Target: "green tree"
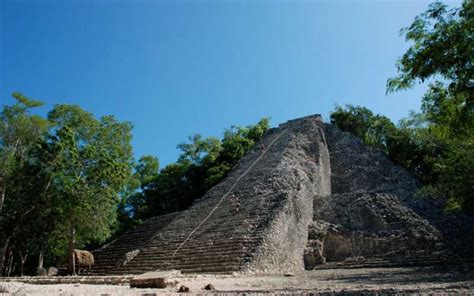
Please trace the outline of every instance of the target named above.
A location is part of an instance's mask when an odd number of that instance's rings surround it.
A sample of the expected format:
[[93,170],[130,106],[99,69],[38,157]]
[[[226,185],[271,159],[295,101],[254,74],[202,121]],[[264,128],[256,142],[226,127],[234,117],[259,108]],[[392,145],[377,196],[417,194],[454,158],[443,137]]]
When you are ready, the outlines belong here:
[[159,172],[159,167],[160,165],[159,160],[157,157],[150,155],[145,155],[140,158],[135,166],[135,171],[134,176],[138,179],[140,186],[142,190],[146,190],[149,185],[157,176]]
[[188,142],[181,142],[176,147],[182,151],[179,157],[178,161],[182,162],[183,161],[187,160],[196,165],[204,165],[212,163],[215,161],[221,151],[221,143],[219,139],[213,137],[203,138],[200,134],[196,134],[188,138]]
[[336,108],[330,115],[331,122],[340,128],[340,129],[351,133],[362,139],[365,144],[378,147],[387,153],[389,153],[389,142],[394,135],[397,127],[387,117],[377,114],[364,107],[350,105],[346,105],[345,108],[338,106]]
[[150,177],[151,182],[144,182],[148,185],[139,192],[133,195],[130,199],[129,205],[136,218],[142,219],[148,217],[186,209],[197,199],[201,197],[211,188],[222,180],[241,157],[253,147],[263,136],[269,128],[269,119],[262,119],[257,124],[246,127],[232,127],[224,131],[224,136],[222,140],[212,137],[204,138],[198,134],[189,137],[188,141],[179,143],[177,147],[182,151],[177,162],[168,165],[161,170],[157,176]]
[[118,211],[119,211],[119,229],[116,235],[124,232],[136,225],[137,223],[141,223],[142,219],[147,218],[151,216],[151,209],[147,197],[150,191],[153,190],[153,185],[159,174],[159,160],[156,156],[146,155],[141,157],[135,165],[133,176],[130,180],[129,191],[122,196]]
[[84,111],[77,106],[58,105],[47,116],[55,125],[55,133],[51,140],[50,144],[58,159],[53,170],[53,181],[58,192],[56,202],[62,223],[61,228],[56,231],[68,238],[69,270],[73,274],[75,269],[73,250],[77,244],[83,244],[93,241],[103,241],[111,235],[111,229],[116,220],[116,210],[119,200],[119,195],[131,178],[132,152],[130,144],[131,137],[130,132],[132,126],[128,123],[120,123],[110,116],[106,116],[97,121],[90,113]]
[[417,117],[422,118],[422,128],[416,129],[417,141],[430,152],[428,162],[432,168],[434,178],[430,179],[432,187],[449,198],[449,205],[454,208],[458,207],[470,212],[474,212],[474,176],[469,166],[470,159],[474,158],[474,153],[471,143],[474,129],[474,1],[464,1],[460,8],[448,10],[446,5],[439,2],[432,3],[426,12],[417,17],[413,23],[402,31],[408,41],[413,43],[397,64],[399,75],[387,81],[387,90],[391,92],[410,88],[416,83],[422,83],[430,79],[435,81],[429,84],[427,92],[422,99],[422,107],[421,114]]
[[3,205],[7,195],[5,183],[13,169],[16,167],[18,162],[26,161],[28,151],[37,139],[45,135],[47,131],[48,127],[47,121],[40,117],[30,114],[30,110],[43,105],[43,102],[31,100],[19,93],[13,93],[13,97],[17,102],[11,106],[4,106],[0,114],[0,206],[0,216],[2,213]]
[[422,114],[412,113],[409,117],[402,120],[397,126],[386,117],[382,115],[376,114],[364,107],[348,105],[344,107],[338,107],[330,114],[331,122],[340,128],[341,130],[349,132],[358,137],[367,145],[374,146],[384,151],[390,157],[392,161],[404,167],[421,180],[423,184],[434,184],[438,178],[439,174],[436,169],[436,162],[442,154],[442,143],[428,130],[424,124],[425,120]]
[[41,106],[42,102],[31,100],[19,93],[15,93],[11,96],[17,101],[12,106],[4,105],[0,113],[0,243],[0,275],[4,270],[4,265],[8,249],[18,232],[21,224],[33,210],[29,200],[32,196],[20,191],[27,184],[22,184],[15,181],[20,174],[26,171],[25,167],[28,163],[31,150],[35,147],[35,143],[46,135],[48,128],[48,122],[41,117],[31,114],[31,109]]
[[387,92],[392,92],[410,88],[416,83],[423,83],[430,79],[435,81],[429,84],[429,88],[422,100],[422,112],[425,117],[426,123],[430,125],[438,137],[445,137],[467,135],[471,132],[474,121],[474,2],[465,0],[460,8],[448,10],[446,5],[440,2],[436,2],[430,5],[428,10],[416,18],[414,22],[409,27],[402,29],[401,33],[405,35],[406,40],[413,43],[407,51],[399,60],[397,64],[399,75],[387,81]]

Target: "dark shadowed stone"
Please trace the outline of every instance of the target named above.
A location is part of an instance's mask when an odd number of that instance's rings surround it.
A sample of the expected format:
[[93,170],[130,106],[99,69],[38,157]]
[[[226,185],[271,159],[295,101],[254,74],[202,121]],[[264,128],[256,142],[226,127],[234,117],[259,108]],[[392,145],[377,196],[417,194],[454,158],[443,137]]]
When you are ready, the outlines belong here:
[[[366,146],[357,138],[346,132],[342,132],[334,125],[326,125],[326,136],[331,162],[332,196],[327,199],[316,199],[314,204],[315,214],[314,218],[323,220],[341,226],[347,242],[351,249],[350,256],[369,255],[404,256],[408,254],[431,254],[435,256],[445,252],[454,255],[472,256],[474,236],[474,218],[459,214],[455,215],[444,212],[444,203],[424,198],[418,198],[414,196],[420,185],[417,179],[400,166],[393,164],[386,154],[376,148]],[[346,246],[341,251],[324,249],[329,253],[328,260],[339,260],[342,254],[348,254]],[[328,243],[336,247],[341,238],[337,236],[330,239]]]
[[203,289],[206,290],[215,290],[214,286],[213,285],[209,283],[208,285],[207,283],[206,287],[205,285]]
[[39,276],[44,276],[48,275],[48,271],[44,268],[42,267],[38,267],[36,270],[36,275]]

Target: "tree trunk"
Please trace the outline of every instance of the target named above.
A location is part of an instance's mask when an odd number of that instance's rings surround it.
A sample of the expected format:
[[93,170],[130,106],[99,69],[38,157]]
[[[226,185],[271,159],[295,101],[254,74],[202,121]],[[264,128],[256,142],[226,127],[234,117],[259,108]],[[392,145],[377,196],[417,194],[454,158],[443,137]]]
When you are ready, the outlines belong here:
[[5,199],[5,187],[3,186],[1,187],[0,188],[0,215],[2,215],[4,201]]
[[68,270],[69,274],[74,275],[76,275],[75,268],[75,258],[74,254],[75,242],[75,228],[73,227],[70,228],[69,243],[69,251],[68,266]]
[[6,243],[5,245],[1,247],[0,252],[0,276],[3,276],[4,272],[5,261],[6,257]]
[[38,269],[44,268],[43,267],[44,257],[43,247],[41,247],[39,251],[38,262]]
[[2,247],[0,251],[0,276],[3,275],[4,268],[5,264],[5,262],[7,251],[9,246],[10,238],[7,238]]
[[28,251],[25,251],[25,252],[24,256],[20,251],[20,258],[21,262],[20,269],[20,276],[23,277],[24,273],[24,265],[27,259],[28,255]]
[[11,240],[16,234],[22,224],[24,219],[29,213],[35,209],[35,205],[33,205],[33,206],[22,214],[16,225],[11,232],[11,233],[7,238],[4,229],[0,229],[0,238],[6,237],[5,241],[3,245],[0,250],[0,276],[1,276],[4,269],[6,252],[9,246],[9,243]]
[[14,259],[12,250],[10,250],[9,252],[7,270],[6,274],[8,278],[9,277],[10,277],[13,267],[13,263]]
[[[7,239],[1,247],[0,254],[0,276],[2,276],[4,271],[5,261],[6,252],[9,244],[9,239]],[[5,186],[0,186],[0,216],[2,216],[4,200],[5,200]],[[6,235],[3,228],[3,224],[4,223],[0,224],[1,228],[0,229],[0,238],[2,241],[4,240]]]

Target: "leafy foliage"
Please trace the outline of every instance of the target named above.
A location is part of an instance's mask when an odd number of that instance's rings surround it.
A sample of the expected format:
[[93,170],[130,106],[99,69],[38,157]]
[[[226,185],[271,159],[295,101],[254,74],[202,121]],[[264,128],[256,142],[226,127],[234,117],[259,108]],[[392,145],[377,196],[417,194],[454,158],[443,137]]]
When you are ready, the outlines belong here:
[[427,11],[416,17],[414,22],[408,27],[401,30],[401,34],[404,34],[407,41],[414,42],[411,46],[397,63],[397,67],[400,74],[396,77],[388,80],[387,85],[389,91],[393,91],[410,88],[417,82],[424,82],[428,79],[440,76],[450,83],[449,87],[452,92],[466,94],[465,102],[472,104],[473,77],[474,33],[474,2],[465,0],[460,8],[453,9],[448,11],[446,5],[440,2],[436,2],[430,5]]
[[344,109],[339,107],[331,114],[331,120],[342,129],[353,133],[361,138],[367,144],[376,146],[386,151],[393,161],[405,167],[417,176],[425,185],[421,192],[447,199],[447,207],[451,209],[461,209],[466,212],[474,213],[474,180],[473,167],[474,151],[473,146],[474,124],[474,1],[464,1],[462,7],[450,10],[444,4],[437,2],[431,4],[426,12],[417,17],[411,25],[401,31],[407,40],[413,43],[397,64],[399,75],[387,81],[387,91],[392,92],[410,88],[416,83],[422,83],[430,79],[438,79],[428,84],[428,90],[422,98],[421,113],[413,113],[395,126],[382,116],[375,115],[366,108],[349,106]]
[[441,79],[430,84],[427,92],[422,99],[422,115],[424,128],[420,129],[420,142],[438,152],[433,154],[431,159],[433,171],[438,177],[432,180],[430,185],[449,198],[449,204],[454,208],[458,207],[469,212],[474,212],[474,177],[471,164],[474,157],[474,152],[472,148],[472,136],[474,132],[474,1],[464,1],[461,7],[447,11],[447,6],[439,2],[432,3],[426,12],[417,17],[410,27],[406,28],[402,31],[407,40],[414,43],[397,63],[399,73],[397,77],[388,80],[387,84],[389,92],[411,87],[416,81],[423,82],[429,79]]
[[242,156],[253,147],[269,128],[269,122],[267,118],[260,120],[257,124],[246,127],[232,127],[224,131],[224,135],[222,140],[212,137],[204,138],[198,134],[189,137],[187,142],[179,143],[177,147],[182,151],[177,162],[167,165],[157,174],[152,176],[142,189],[130,199],[127,206],[135,219],[142,219],[152,216],[186,209],[197,199],[203,196],[205,192],[222,180]]
[[[126,185],[131,177],[132,153],[130,142],[131,138],[131,125],[127,123],[119,123],[110,115],[97,120],[91,114],[81,110],[78,106],[58,105],[49,114],[49,120],[55,124],[55,132],[48,144],[51,145],[56,157],[53,168],[53,182],[59,194],[55,204],[59,205],[63,231],[69,233],[69,253],[71,257],[75,244],[76,236],[80,238],[80,243],[86,243],[92,240],[103,241],[111,235],[111,225],[115,224],[116,214],[116,208],[119,198],[119,194]],[[74,267],[70,267],[72,272]]]
[[393,123],[387,117],[377,114],[364,107],[348,105],[344,108],[338,106],[331,114],[331,122],[340,128],[341,130],[349,132],[360,138],[367,145],[374,146],[384,151],[397,164],[401,165],[418,177],[425,184],[430,184],[438,177],[434,170],[434,160],[440,156],[440,145],[422,125],[419,114],[414,113],[408,118],[401,121],[398,126]]
[[[0,113],[0,243],[0,275],[6,263],[12,262],[14,256],[25,257],[30,246],[24,243],[27,232],[21,224],[31,218],[33,214],[37,214],[38,220],[42,220],[41,210],[44,209],[43,194],[39,189],[44,188],[43,174],[38,171],[38,167],[31,163],[30,154],[35,150],[36,142],[45,137],[49,126],[47,121],[40,117],[30,114],[31,109],[41,106],[42,102],[31,100],[19,93],[14,93],[13,97],[17,102],[10,106],[4,106]],[[11,245],[16,242],[22,242],[19,248],[13,249]],[[33,240],[28,240],[32,244],[37,242]],[[23,272],[23,261],[20,268]]]
[[389,149],[389,143],[393,134],[396,129],[395,125],[387,117],[380,115],[374,115],[372,111],[364,107],[348,105],[344,108],[339,106],[331,113],[330,117],[331,123],[336,124],[341,129],[349,132],[359,137],[368,145],[376,146],[388,153]]
[[29,109],[42,105],[38,102],[30,100],[16,92],[13,97],[19,102],[11,106],[4,106],[2,111],[1,155],[6,169],[2,171],[2,187],[5,209],[0,215],[2,246],[0,270],[8,274],[17,266],[22,274],[24,263],[29,255],[39,256],[44,253],[51,258],[56,256],[65,257],[77,245],[103,241],[109,237],[117,215],[116,210],[120,194],[131,179],[132,151],[130,143],[131,137],[131,124],[119,122],[109,115],[98,120],[91,114],[77,106],[67,105],[56,105],[46,119],[29,113]]
[[[2,229],[10,229],[2,234],[5,239],[2,255],[5,259],[3,270],[6,274],[23,272],[24,262],[34,267],[30,258],[46,258],[47,264],[63,264],[71,260],[72,250],[76,247],[95,246],[126,231],[150,216],[184,209],[190,206],[195,199],[200,197],[212,186],[221,180],[242,155],[268,130],[268,120],[263,120],[256,125],[247,128],[233,127],[226,133],[226,141],[197,135],[178,145],[182,152],[177,162],[167,166],[160,171],[158,158],[146,154],[133,163],[130,142],[131,124],[116,121],[111,115],[97,119],[91,114],[74,105],[57,105],[48,114],[48,119],[43,119],[44,125],[41,135],[26,133],[22,140],[28,140],[30,147],[24,150],[24,161],[11,164],[12,170],[5,179],[12,196],[5,204],[7,209],[1,217]],[[27,106],[18,105],[23,108],[12,115],[9,122],[15,122],[5,129],[12,134],[12,127],[18,129],[25,120],[19,118],[30,116]],[[4,106],[4,114],[19,106]],[[24,128],[27,132],[36,130],[32,126]],[[2,137],[2,143],[7,143],[8,137]],[[34,219],[36,223],[27,223]],[[70,263],[71,273],[74,267]],[[12,160],[18,160],[16,155]]]

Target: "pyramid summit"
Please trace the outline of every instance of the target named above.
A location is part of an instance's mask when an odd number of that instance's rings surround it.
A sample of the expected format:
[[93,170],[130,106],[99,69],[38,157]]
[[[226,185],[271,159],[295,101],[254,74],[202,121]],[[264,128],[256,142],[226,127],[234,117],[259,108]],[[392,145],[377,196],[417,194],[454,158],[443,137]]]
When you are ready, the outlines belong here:
[[357,138],[323,121],[319,114],[288,121],[270,130],[254,148],[242,158],[222,182],[215,186],[186,210],[152,218],[94,252],[96,263],[90,274],[134,274],[158,270],[179,270],[192,273],[274,273],[295,272],[335,265],[368,264],[407,265],[441,263],[453,257],[466,255],[472,248],[461,242],[474,242],[474,222],[469,217],[448,215],[432,201],[413,197],[420,186],[417,179],[400,166],[396,165],[380,150],[366,146]]

